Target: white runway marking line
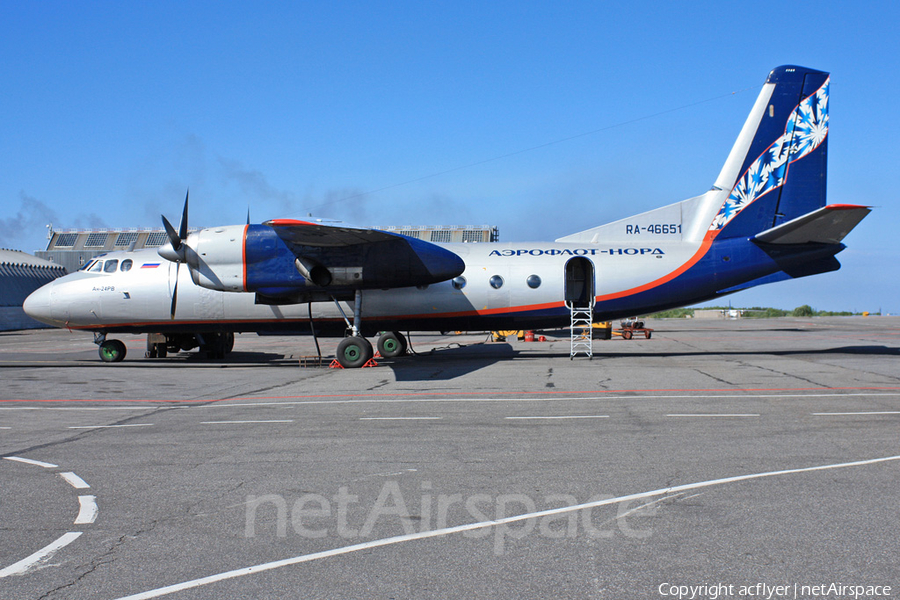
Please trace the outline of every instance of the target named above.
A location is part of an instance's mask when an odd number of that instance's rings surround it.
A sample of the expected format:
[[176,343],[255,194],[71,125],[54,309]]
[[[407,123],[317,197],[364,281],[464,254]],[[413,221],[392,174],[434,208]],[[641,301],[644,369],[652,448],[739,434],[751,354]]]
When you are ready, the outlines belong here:
[[500,519],[393,537],[251,566],[164,587],[120,598],[116,600],[147,600],[177,592],[247,575],[368,549],[398,544],[409,541],[447,536],[452,534],[486,528],[608,505],[643,499],[676,494],[686,491],[730,483],[776,476],[869,465],[900,460],[900,456],[888,457],[812,467],[800,468],[737,476],[682,485],[571,506],[552,509]]
[[163,406],[165,407],[151,405],[143,406],[129,405],[131,406],[114,406],[92,407],[47,407],[43,406],[37,407],[18,406],[10,407],[0,407],[0,411],[92,411],[115,410],[146,410],[162,408],[170,409],[187,408],[183,406]]
[[59,475],[71,485],[76,489],[87,489],[91,487],[81,478],[73,472],[64,472]]
[[80,507],[79,512],[74,522],[75,525],[84,524],[89,524],[94,523],[98,515],[98,507],[96,503],[96,496],[92,495],[78,496]]
[[206,425],[227,424],[249,424],[272,423],[293,423],[295,420],[290,419],[286,420],[243,420],[221,421],[212,421],[202,422],[200,423]]
[[736,413],[732,414],[722,413],[677,413],[673,414],[666,414],[667,417],[709,417],[718,418],[741,417],[760,417],[760,414],[750,413]]
[[3,459],[44,467],[42,468],[58,468],[58,465],[53,464],[35,460],[20,457],[12,456],[8,456]]
[[68,429],[92,429],[115,428],[144,427],[153,426],[153,424],[144,423],[142,424],[131,424],[109,425],[100,425],[78,426],[69,426]]
[[364,421],[374,421],[379,420],[384,421],[407,420],[440,420],[444,417],[360,417],[359,420]]
[[864,411],[860,412],[845,412],[823,413],[811,413],[815,416],[846,416],[869,415],[896,415],[900,414],[900,411]]
[[503,417],[507,420],[553,420],[576,419],[598,419],[609,418],[609,415],[563,415],[561,416],[511,416]]
[[10,566],[0,570],[0,578],[15,575],[22,575],[37,564],[50,558],[55,552],[69,544],[82,535],[82,532],[68,532],[44,548]]

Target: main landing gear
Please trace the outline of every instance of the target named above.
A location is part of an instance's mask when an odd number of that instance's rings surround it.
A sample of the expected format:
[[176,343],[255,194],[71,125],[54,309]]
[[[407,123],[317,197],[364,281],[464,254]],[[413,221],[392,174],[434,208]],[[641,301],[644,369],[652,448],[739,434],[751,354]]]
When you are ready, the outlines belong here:
[[408,347],[407,339],[399,332],[384,332],[379,337],[377,341],[377,348],[380,355],[385,358],[392,358],[406,354]]
[[[343,368],[358,368],[363,366],[374,357],[374,350],[372,344],[365,338],[359,335],[352,335],[343,339],[338,345],[336,353],[336,359]],[[384,332],[378,338],[376,345],[379,355],[384,358],[393,358],[404,355],[407,351],[408,345],[405,337],[399,332]]]
[[[354,320],[351,326],[339,303],[335,300],[336,304],[348,326],[348,336],[339,343],[336,353],[336,359],[343,368],[361,368],[374,357],[374,350],[372,344],[360,334],[362,310],[362,294],[358,289],[355,293]],[[399,332],[383,332],[377,340],[377,349],[380,355],[385,358],[393,358],[405,354],[408,348],[407,339]]]
[[339,364],[344,368],[358,368],[363,366],[373,357],[374,353],[372,345],[367,339],[357,335],[346,337],[337,345],[336,358]]

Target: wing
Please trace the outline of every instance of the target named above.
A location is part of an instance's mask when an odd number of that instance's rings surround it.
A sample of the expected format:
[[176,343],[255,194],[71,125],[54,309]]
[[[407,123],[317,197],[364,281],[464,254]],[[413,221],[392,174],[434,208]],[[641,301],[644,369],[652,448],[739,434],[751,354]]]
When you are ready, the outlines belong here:
[[321,247],[338,247],[387,241],[406,236],[402,236],[375,229],[362,228],[346,225],[334,225],[286,219],[272,219],[262,224],[274,228],[282,240],[298,246]]
[[279,239],[288,247],[295,257],[295,268],[309,283],[322,288],[342,288],[363,289],[405,287],[435,283],[456,277],[465,269],[464,261],[452,251],[432,243],[399,234],[371,229],[281,219],[267,221],[263,225],[273,230]]

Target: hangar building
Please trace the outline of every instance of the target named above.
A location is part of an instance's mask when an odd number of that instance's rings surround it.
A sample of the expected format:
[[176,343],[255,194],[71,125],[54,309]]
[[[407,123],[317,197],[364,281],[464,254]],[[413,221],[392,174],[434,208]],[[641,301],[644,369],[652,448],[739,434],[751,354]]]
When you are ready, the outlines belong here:
[[21,307],[25,299],[31,292],[52,280],[66,274],[65,268],[58,264],[15,250],[0,249],[0,331],[46,327],[26,315]]

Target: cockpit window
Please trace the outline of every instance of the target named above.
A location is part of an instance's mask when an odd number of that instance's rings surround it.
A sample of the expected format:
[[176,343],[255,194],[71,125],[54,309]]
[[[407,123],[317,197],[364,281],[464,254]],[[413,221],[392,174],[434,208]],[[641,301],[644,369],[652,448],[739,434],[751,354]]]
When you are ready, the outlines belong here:
[[112,273],[116,272],[118,265],[118,261],[119,260],[115,259],[105,261],[104,272],[108,273]]
[[102,272],[103,261],[98,260],[94,262],[94,263],[89,270],[91,272]]
[[128,271],[132,268],[133,262],[131,259],[125,259],[127,260],[123,260],[120,267],[120,271],[124,272]]
[[81,271],[87,271],[93,266],[94,262],[93,260],[90,260],[87,262],[78,269]]

